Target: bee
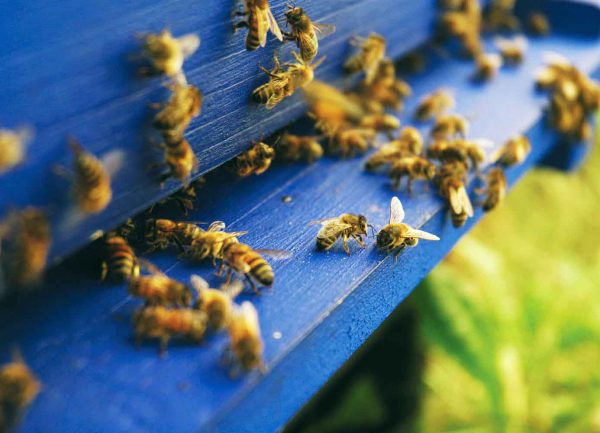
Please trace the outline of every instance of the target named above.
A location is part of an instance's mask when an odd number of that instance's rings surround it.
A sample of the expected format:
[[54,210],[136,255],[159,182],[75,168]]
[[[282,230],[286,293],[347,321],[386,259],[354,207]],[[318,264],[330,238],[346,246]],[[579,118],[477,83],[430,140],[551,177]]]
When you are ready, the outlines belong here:
[[193,301],[193,294],[191,289],[186,285],[174,279],[168,277],[157,268],[147,263],[146,264],[152,271],[151,275],[138,276],[131,279],[128,289],[130,295],[143,299],[147,306],[157,306],[190,307]]
[[393,187],[395,188],[399,188],[403,177],[408,176],[407,191],[412,194],[412,185],[414,180],[431,180],[435,177],[436,171],[436,166],[426,158],[418,156],[409,156],[397,159],[392,162],[388,175],[392,179]]
[[233,363],[233,367],[231,371],[232,377],[241,371],[249,371],[253,369],[257,369],[264,371],[263,351],[264,349],[263,342],[261,337],[258,314],[254,306],[250,302],[246,301],[234,308],[232,319],[227,328],[230,339],[230,343],[226,353],[227,358]]
[[0,174],[1,174],[13,168],[24,161],[26,148],[33,138],[33,129],[29,127],[22,127],[14,130],[0,128]]
[[5,432],[13,431],[11,430],[19,420],[25,410],[33,401],[40,392],[41,385],[29,368],[18,351],[13,352],[13,361],[0,367],[0,431]]
[[400,201],[397,197],[393,197],[390,204],[390,212],[389,223],[380,230],[377,235],[377,247],[388,254],[393,253],[396,260],[400,253],[407,247],[415,247],[420,239],[436,241],[440,239],[439,237],[430,233],[421,230],[415,229],[403,222],[405,215],[403,207]]
[[380,62],[377,73],[372,83],[368,85],[363,82],[359,88],[360,96],[370,102],[370,104],[376,103],[380,105],[376,110],[370,109],[366,110],[375,113],[380,114],[387,108],[391,108],[399,111],[402,107],[403,100],[410,96],[412,92],[410,85],[404,81],[396,77],[396,72],[394,64],[391,60],[386,58]]
[[171,91],[170,99],[163,105],[154,103],[152,107],[161,108],[159,112],[155,115],[153,123],[154,127],[161,131],[169,137],[180,137],[190,124],[191,120],[200,114],[203,100],[203,94],[197,87],[183,83],[173,81],[165,86]]
[[341,237],[344,249],[349,256],[350,250],[348,243],[349,238],[353,239],[363,248],[367,245],[363,242],[362,235],[367,236],[367,220],[364,215],[350,214],[343,214],[338,217],[333,218],[329,218],[311,222],[311,224],[321,224],[322,226],[317,235],[316,242],[316,247],[318,251],[328,251]]
[[452,138],[456,135],[460,135],[463,139],[467,135],[469,127],[469,123],[463,116],[456,114],[449,114],[445,115],[442,115],[437,118],[433,127],[431,134],[434,140],[439,140]]
[[377,73],[380,63],[385,57],[386,44],[385,40],[382,36],[372,32],[367,38],[355,36],[350,40],[350,44],[360,49],[360,51],[349,58],[344,65],[345,70],[350,73],[361,71],[365,72],[365,77],[364,82],[368,85],[372,83]]
[[351,157],[357,154],[365,153],[369,148],[376,137],[376,131],[371,128],[359,128],[349,127],[339,129],[334,135],[330,136],[329,146],[329,150],[331,154],[343,157]]
[[310,62],[317,56],[319,40],[331,34],[336,30],[335,26],[326,24],[319,24],[312,22],[302,8],[292,6],[288,5],[288,10],[285,14],[287,22],[291,28],[291,32],[284,34],[286,40],[295,41],[300,52],[300,55],[305,62]]
[[277,147],[277,154],[282,160],[291,161],[305,161],[311,164],[323,156],[323,148],[318,140],[319,137],[293,135],[286,132],[281,138]]
[[516,65],[522,63],[524,59],[526,48],[527,50],[527,41],[525,37],[521,36],[518,36],[511,40],[499,37],[495,38],[495,43],[503,59],[504,64],[509,65]]
[[376,152],[368,159],[365,168],[370,171],[376,170],[400,158],[421,155],[423,147],[423,140],[421,135],[416,128],[410,126],[404,128],[401,132],[399,138],[388,143],[378,148]]
[[495,53],[488,54],[483,53],[475,57],[476,69],[472,78],[477,81],[487,81],[492,79],[496,76],[497,72],[502,65],[502,57]]
[[483,210],[487,212],[493,209],[505,199],[507,188],[507,181],[503,169],[499,167],[493,167],[488,172],[485,192],[486,196],[482,204]]
[[384,132],[391,138],[391,132],[400,128],[400,120],[396,117],[392,115],[388,114],[370,114],[361,118],[359,123],[359,127],[369,129],[373,129],[380,132]]
[[0,226],[0,238],[7,241],[7,247],[4,256],[4,262],[9,280],[20,286],[33,286],[40,282],[46,268],[49,250],[52,240],[51,228],[45,212],[35,207],[28,207],[20,211],[13,211]]
[[259,175],[265,172],[270,166],[275,156],[275,150],[273,147],[261,142],[257,142],[246,151],[234,158],[230,164],[230,169],[236,173],[239,177],[245,177],[252,174]]
[[145,243],[149,248],[148,253],[158,249],[163,250],[175,245],[182,250],[184,245],[191,245],[192,241],[203,235],[204,230],[194,223],[188,222],[177,222],[167,219],[147,219],[145,225]]
[[448,201],[451,213],[453,226],[457,228],[463,226],[468,218],[474,216],[474,211],[469,197],[465,187],[468,169],[466,164],[460,161],[444,162],[439,170],[434,181],[438,187],[440,195]]
[[289,258],[289,253],[285,251],[260,249],[256,250],[246,244],[238,242],[227,242],[222,245],[221,256],[223,261],[222,266],[228,268],[229,273],[227,281],[230,281],[233,272],[243,274],[254,292],[258,293],[255,283],[255,281],[261,285],[267,287],[273,286],[274,278],[274,274],[271,266],[262,255],[265,254],[277,259]]
[[298,63],[291,63],[283,64],[288,68],[284,70],[277,57],[274,57],[275,68],[270,71],[262,67],[259,68],[268,75],[270,80],[253,91],[253,100],[258,103],[265,104],[267,109],[272,109],[287,97],[292,96],[297,89],[303,88],[314,80],[314,70],[326,59],[323,57],[311,64],[303,60],[298,53],[292,52]]
[[122,163],[122,154],[114,153],[112,154],[119,159],[111,160],[112,164],[105,167],[103,163],[91,153],[85,151],[77,140],[71,137],[69,140],[69,145],[74,155],[74,173],[72,185],[72,194],[77,205],[80,210],[85,213],[98,213],[104,210],[108,205],[112,198],[111,177],[111,171],[115,171]]
[[[184,215],[188,215],[188,212],[194,209],[194,204],[197,199],[197,191],[204,186],[206,182],[205,177],[200,176],[189,184],[184,186],[171,195],[159,202],[162,205],[170,201],[177,203]],[[152,213],[153,207],[148,211]]]
[[244,0],[244,12],[236,12],[236,16],[246,16],[247,20],[238,22],[234,28],[235,31],[241,28],[248,27],[248,32],[246,40],[246,50],[253,51],[260,47],[266,46],[267,34],[269,30],[274,34],[279,41],[283,41],[283,35],[275,18],[270,10],[269,0]]
[[415,113],[415,117],[417,120],[424,121],[428,120],[439,115],[445,111],[454,107],[455,103],[454,96],[450,91],[443,89],[439,89],[422,98],[419,103]]
[[160,145],[164,151],[164,164],[157,164],[166,166],[166,171],[160,175],[160,179],[161,187],[167,179],[172,177],[179,181],[188,183],[190,178],[198,169],[198,160],[189,142],[181,135],[175,137],[167,139]]
[[175,39],[168,29],[164,29],[159,34],[151,33],[143,34],[142,53],[143,57],[147,59],[149,63],[148,67],[142,68],[141,73],[145,75],[149,75],[164,74],[172,77],[181,75],[184,60],[191,56],[198,48],[200,44],[200,38],[195,34],[187,34]]
[[133,249],[123,237],[113,234],[109,234],[105,240],[106,258],[102,264],[101,279],[104,280],[109,277],[116,282],[130,281],[139,277],[140,271],[140,267],[138,259]]
[[532,12],[528,18],[527,26],[529,31],[533,34],[539,36],[543,36],[547,35],[550,31],[550,24],[547,18],[543,13],[539,12]]
[[207,315],[202,311],[194,309],[170,309],[163,306],[150,306],[138,309],[134,314],[133,323],[135,336],[138,344],[144,339],[159,339],[160,343],[160,354],[163,355],[166,351],[170,338],[178,336],[198,343],[202,342],[207,331],[208,321]]
[[233,300],[239,295],[243,289],[243,285],[240,281],[236,281],[229,284],[225,284],[219,289],[210,288],[208,284],[204,279],[197,275],[191,275],[191,283],[198,293],[198,299],[194,308],[205,312],[207,316],[209,327],[214,331],[219,331],[227,327],[230,323],[232,319],[234,308]]
[[531,151],[531,144],[528,138],[524,135],[520,135],[508,140],[505,144],[494,156],[493,160],[505,167],[509,167],[523,162],[527,157]]
[[222,260],[224,255],[224,249],[227,245],[239,242],[237,237],[247,234],[247,231],[229,232],[225,232],[225,223],[221,221],[216,221],[211,224],[207,230],[195,235],[189,247],[185,248],[185,252],[184,256],[190,259],[198,261],[208,259],[212,260],[213,264],[216,264],[216,260]]

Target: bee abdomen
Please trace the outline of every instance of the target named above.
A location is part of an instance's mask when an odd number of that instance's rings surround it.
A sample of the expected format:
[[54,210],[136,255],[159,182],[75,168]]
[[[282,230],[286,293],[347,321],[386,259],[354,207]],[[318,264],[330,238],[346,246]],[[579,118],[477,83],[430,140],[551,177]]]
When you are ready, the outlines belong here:
[[267,103],[271,97],[275,92],[269,82],[260,86],[253,91],[253,101],[260,103]]
[[463,211],[459,214],[452,212],[452,222],[454,227],[457,228],[462,227],[465,223],[468,218],[468,217],[467,213]]
[[81,181],[83,183],[89,188],[93,188],[99,184],[103,175],[103,168],[100,163],[94,158],[89,158],[84,156],[79,160],[78,167],[77,171]]
[[364,60],[363,56],[353,56],[344,64],[344,68],[346,71],[351,73],[360,71],[363,69],[364,65]]
[[272,268],[262,257],[258,256],[253,257],[247,262],[250,267],[250,274],[261,284],[265,286],[272,286],[274,279],[274,274]]
[[246,40],[246,49],[249,51],[253,51],[260,47],[260,37],[258,29],[259,25],[258,24],[258,17],[256,12],[251,12],[248,16],[248,32]]
[[317,236],[316,243],[317,250],[322,251],[324,251],[329,249],[334,245],[337,240],[336,236],[325,237],[321,237]]

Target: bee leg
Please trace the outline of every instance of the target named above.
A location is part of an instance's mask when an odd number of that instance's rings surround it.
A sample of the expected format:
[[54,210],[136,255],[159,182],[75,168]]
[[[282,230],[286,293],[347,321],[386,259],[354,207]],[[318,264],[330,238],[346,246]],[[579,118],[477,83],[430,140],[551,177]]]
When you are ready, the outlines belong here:
[[350,254],[350,249],[348,245],[348,235],[343,233],[342,238],[344,249],[349,256]]
[[[234,32],[234,34],[238,32],[240,29],[245,28],[249,28],[249,23],[246,21],[239,21],[233,26]],[[234,16],[245,16],[245,14],[236,15]]]
[[366,246],[366,245],[363,241],[360,235],[353,234],[352,236],[357,242],[360,246],[361,248],[365,248]]
[[100,277],[102,281],[105,281],[106,278],[108,273],[108,266],[106,261],[103,261],[101,267],[101,275]]

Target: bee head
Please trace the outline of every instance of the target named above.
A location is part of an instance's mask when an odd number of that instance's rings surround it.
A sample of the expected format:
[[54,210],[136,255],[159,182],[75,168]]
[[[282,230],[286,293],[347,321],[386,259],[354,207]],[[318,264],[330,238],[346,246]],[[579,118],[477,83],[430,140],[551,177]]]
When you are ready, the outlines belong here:
[[304,12],[302,8],[296,7],[292,4],[287,4],[288,10],[285,14],[287,22],[291,25],[296,25],[300,23],[304,16]]
[[387,226],[389,227],[384,227],[377,235],[377,240],[376,242],[378,247],[384,249],[393,242],[394,237],[393,236],[391,232],[391,227]]
[[361,234],[367,234],[367,231],[368,225],[366,217],[363,215],[358,215],[358,227]]

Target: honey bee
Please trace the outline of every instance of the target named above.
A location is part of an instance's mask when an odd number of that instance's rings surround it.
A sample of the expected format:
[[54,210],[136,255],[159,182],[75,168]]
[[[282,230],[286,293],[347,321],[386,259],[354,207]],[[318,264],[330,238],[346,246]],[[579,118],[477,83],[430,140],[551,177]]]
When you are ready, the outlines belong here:
[[495,44],[499,50],[505,65],[516,65],[522,63],[524,59],[526,48],[527,50],[527,39],[522,36],[518,36],[511,40],[499,37],[495,38]]
[[109,277],[116,282],[130,281],[138,278],[140,273],[139,261],[132,248],[123,237],[109,233],[105,240],[106,258],[102,265],[101,279],[104,280]]
[[383,60],[385,56],[386,44],[385,40],[382,36],[372,32],[366,39],[358,36],[353,37],[350,41],[351,45],[357,47],[361,50],[349,58],[344,65],[345,71],[352,73],[362,71],[366,74],[364,82],[368,85],[372,83],[377,73],[379,67],[379,63]]
[[169,309],[163,306],[151,306],[141,308],[136,311],[133,319],[134,331],[138,344],[144,339],[159,339],[160,343],[160,354],[163,355],[166,351],[170,338],[178,336],[190,340],[196,343],[202,342],[207,331],[208,321],[207,315],[202,311],[194,309]]
[[428,148],[427,155],[430,158],[439,160],[443,162],[447,162],[458,161],[467,164],[478,172],[480,166],[486,159],[486,153],[483,147],[490,147],[493,143],[488,140],[478,139],[480,140],[469,140],[460,138],[449,141],[445,140],[434,141]]
[[394,188],[399,188],[403,177],[408,177],[407,189],[409,193],[412,193],[413,180],[431,180],[435,177],[436,171],[436,166],[426,158],[418,156],[407,156],[394,160],[392,163],[388,174],[392,181]]
[[329,147],[330,154],[345,157],[351,157],[357,154],[365,153],[369,148],[376,137],[376,131],[371,128],[357,128],[350,127],[339,129],[336,133],[330,136]]
[[85,151],[77,140],[71,137],[69,140],[69,145],[74,155],[74,173],[72,187],[72,194],[79,209],[85,213],[98,213],[104,210],[112,199],[111,176],[122,164],[122,153],[113,153],[114,159],[110,160],[110,164],[104,163],[90,153]]
[[318,140],[319,137],[293,135],[286,132],[281,138],[277,147],[277,154],[282,160],[291,161],[305,161],[311,164],[323,156],[323,148]]
[[451,213],[453,226],[457,228],[463,226],[468,218],[474,216],[474,211],[469,197],[465,187],[468,169],[466,163],[459,161],[445,162],[439,170],[434,180],[439,189],[439,194],[448,201]]
[[416,128],[410,126],[404,128],[401,132],[399,138],[388,143],[378,148],[376,152],[368,159],[365,168],[370,171],[376,170],[400,158],[421,155],[423,148],[423,140],[421,135]]
[[198,299],[194,307],[206,313],[208,320],[209,327],[214,331],[219,331],[227,327],[230,323],[232,319],[234,308],[233,298],[234,300],[243,289],[243,285],[240,281],[236,281],[229,284],[225,284],[219,289],[210,288],[208,284],[204,279],[197,275],[191,275],[191,283],[198,293]]
[[369,129],[373,129],[380,132],[385,132],[391,139],[391,133],[395,130],[400,129],[400,120],[396,117],[392,115],[388,114],[370,114],[361,118],[359,123],[359,127]]
[[440,115],[436,120],[431,133],[434,140],[440,140],[452,138],[456,135],[460,135],[463,139],[467,135],[469,127],[469,123],[463,116],[456,114]]
[[436,241],[440,239],[439,237],[430,233],[421,230],[415,229],[403,222],[405,215],[403,207],[400,201],[397,197],[393,197],[390,204],[390,212],[389,223],[380,230],[377,235],[377,247],[389,254],[393,252],[395,260],[406,247],[413,247],[417,245],[420,238],[421,239]]
[[236,32],[239,28],[248,28],[248,32],[246,40],[246,50],[253,51],[260,47],[265,47],[267,39],[267,34],[269,30],[274,34],[279,41],[283,41],[283,35],[275,18],[270,10],[269,0],[244,0],[244,12],[236,12],[236,16],[246,16],[247,20],[238,22],[234,28]]
[[[189,184],[184,186],[171,195],[159,202],[161,205],[171,201],[177,203],[184,215],[188,215],[188,212],[194,209],[194,204],[197,199],[197,191],[204,186],[206,182],[205,177],[200,176]],[[152,212],[153,207],[148,211]]]
[[415,113],[415,117],[417,120],[424,121],[428,120],[441,114],[445,111],[454,107],[455,103],[454,96],[450,91],[443,89],[439,89],[422,98],[419,103]]
[[257,142],[247,150],[233,159],[230,164],[230,169],[236,173],[239,177],[245,177],[252,174],[259,175],[265,172],[270,166],[275,156],[275,150],[273,147],[261,142]]
[[247,234],[247,231],[229,232],[225,232],[225,223],[221,221],[215,221],[209,226],[208,230],[202,232],[195,235],[190,245],[185,250],[185,257],[190,259],[199,261],[207,259],[212,260],[213,264],[216,264],[216,260],[222,260],[224,255],[224,249],[228,244],[238,243],[237,237]]
[[547,18],[543,13],[539,12],[532,12],[528,18],[527,26],[529,31],[533,34],[539,36],[543,36],[547,35],[550,31],[550,24]]
[[198,167],[198,161],[196,155],[187,140],[181,135],[171,139],[167,139],[160,145],[164,150],[164,164],[167,170],[160,177],[161,186],[168,178],[172,177],[179,181],[188,182],[193,173],[197,171]]
[[245,372],[254,369],[258,369],[264,371],[263,351],[264,349],[260,331],[258,314],[254,306],[250,302],[246,301],[234,308],[232,319],[228,326],[228,331],[230,339],[230,344],[226,353],[227,358],[233,363],[231,373],[233,377],[241,371]]
[[168,29],[163,29],[159,34],[151,33],[143,34],[142,55],[149,61],[149,66],[142,69],[140,72],[145,75],[164,74],[168,76],[180,76],[183,66],[184,60],[191,56],[198,48],[200,44],[200,38],[195,34],[187,34],[175,39]]
[[145,225],[145,243],[149,248],[148,253],[158,249],[163,250],[175,245],[182,250],[184,245],[191,245],[192,241],[203,234],[204,230],[194,223],[188,222],[177,222],[166,219],[147,219]]
[[5,432],[10,432],[18,422],[26,408],[32,403],[40,391],[41,386],[39,382],[26,364],[19,352],[15,351],[13,354],[13,361],[0,367],[0,431]]
[[146,267],[150,268],[153,274],[149,275],[137,276],[131,279],[128,289],[130,295],[143,299],[147,306],[159,306],[188,307],[192,305],[193,295],[192,290],[186,285],[174,279],[168,277],[157,268],[146,262]]
[[273,286],[274,278],[274,274],[271,265],[264,259],[263,254],[268,255],[276,259],[282,259],[287,258],[291,255],[287,251],[261,249],[256,250],[246,244],[238,242],[227,242],[222,245],[221,256],[223,261],[222,266],[228,268],[228,283],[230,280],[233,272],[244,275],[254,292],[258,293],[255,283],[255,281],[261,285],[267,287]]
[[42,279],[47,263],[48,254],[52,240],[51,229],[45,213],[40,208],[28,207],[20,211],[13,211],[0,226],[0,238],[7,241],[4,257],[4,263],[9,280],[20,286],[30,286],[38,284]]
[[520,135],[508,140],[505,144],[494,156],[493,160],[505,167],[509,167],[523,162],[527,157],[531,151],[531,144],[528,138],[524,135]]
[[493,209],[505,199],[507,188],[507,181],[503,169],[499,167],[493,167],[488,172],[485,192],[486,196],[482,204],[483,210],[487,212]]
[[374,101],[381,105],[382,109],[372,110],[366,110],[371,112],[380,113],[386,108],[397,110],[401,110],[403,100],[410,96],[412,92],[410,85],[404,81],[396,77],[396,72],[394,64],[391,60],[386,58],[381,61],[375,77],[370,85],[362,83],[360,87],[360,95],[368,101]]
[[[171,82],[165,86],[172,92],[169,100],[164,104],[159,112],[155,115],[153,123],[154,127],[164,132],[168,138],[173,137],[180,137],[190,124],[191,120],[200,114],[203,98],[202,92],[196,87],[185,83],[175,82]],[[153,107],[161,108],[161,104],[153,104]]]
[[318,50],[318,41],[336,31],[335,26],[326,24],[319,24],[312,22],[302,8],[287,5],[289,10],[285,14],[287,22],[291,28],[291,32],[284,34],[286,40],[295,41],[300,52],[300,55],[305,62],[310,62],[316,57]]
[[14,130],[0,128],[0,174],[1,174],[13,168],[22,162],[25,156],[26,148],[33,138],[33,129],[29,127],[22,127]]
[[476,56],[475,61],[476,69],[472,78],[477,81],[487,81],[493,79],[496,75],[499,69],[502,65],[502,57],[495,53],[488,54],[483,53]]
[[317,251],[328,251],[341,237],[344,249],[349,256],[350,250],[348,243],[349,238],[353,239],[363,248],[367,245],[363,242],[362,235],[367,236],[367,220],[364,215],[350,214],[343,214],[338,217],[319,220],[311,222],[311,224],[321,224],[322,226],[317,235],[316,242]]
[[303,60],[298,53],[292,52],[298,63],[289,63],[283,64],[288,68],[284,70],[277,57],[274,57],[275,68],[270,71],[261,66],[260,68],[269,76],[270,80],[253,91],[253,100],[258,103],[265,104],[267,109],[272,109],[287,97],[292,96],[297,89],[303,88],[312,82],[314,77],[314,70],[326,59],[323,57],[311,64]]

